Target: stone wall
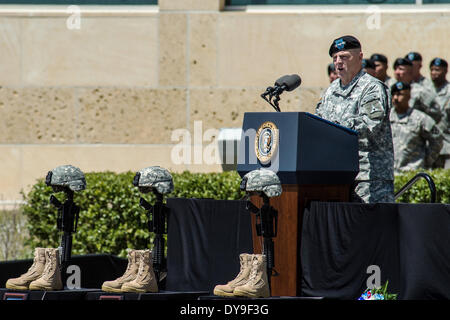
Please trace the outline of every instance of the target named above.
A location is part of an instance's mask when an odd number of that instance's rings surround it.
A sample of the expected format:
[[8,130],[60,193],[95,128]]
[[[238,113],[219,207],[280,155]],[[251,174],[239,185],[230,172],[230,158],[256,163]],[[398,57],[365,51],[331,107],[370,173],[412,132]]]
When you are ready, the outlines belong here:
[[[273,110],[259,95],[281,75],[297,73],[303,78],[299,89],[281,95],[280,107],[284,111],[313,111],[320,94],[328,85],[326,66],[331,60],[327,53],[331,41],[342,34],[352,34],[360,38],[366,56],[376,52],[385,53],[391,61],[411,50],[420,51],[425,59],[423,73],[428,76],[428,61],[437,56],[449,59],[450,45],[447,34],[450,27],[450,10],[448,5],[420,7],[396,6],[380,7],[379,25],[374,30],[368,23],[371,13],[364,7],[304,7],[300,6],[251,10],[232,10],[224,7],[224,0],[159,0],[159,6],[117,7],[81,7],[80,29],[68,28],[68,18],[73,17],[66,7],[48,6],[0,6],[0,200],[21,200],[20,189],[28,190],[35,179],[45,177],[47,171],[61,164],[72,164],[81,168],[84,172],[109,170],[120,172],[139,169],[151,165],[160,165],[174,171],[186,170],[208,172],[221,170],[220,164],[175,164],[171,156],[172,147],[179,142],[172,136],[175,129],[186,129],[194,136],[194,121],[200,121],[202,130],[241,126],[244,112]],[[191,142],[209,144],[200,138]]]

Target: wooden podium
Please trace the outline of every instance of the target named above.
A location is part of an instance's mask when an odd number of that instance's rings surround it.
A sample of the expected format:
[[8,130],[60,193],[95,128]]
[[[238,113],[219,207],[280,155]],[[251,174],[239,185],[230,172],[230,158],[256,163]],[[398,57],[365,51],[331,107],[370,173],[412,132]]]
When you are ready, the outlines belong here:
[[[278,212],[278,222],[277,235],[274,239],[275,265],[271,280],[271,296],[299,296],[301,289],[301,273],[300,246],[303,211],[311,201],[349,201],[351,185],[359,169],[357,132],[340,126],[308,113],[300,112],[259,112],[257,113],[245,113],[241,140],[239,149],[237,170],[242,177],[250,171],[265,167],[276,172],[282,184],[282,196],[270,198],[270,203]],[[254,253],[262,253],[263,238],[256,236],[256,217],[252,213],[253,227],[253,241]],[[262,199],[254,195],[251,200],[258,207],[262,207]]]

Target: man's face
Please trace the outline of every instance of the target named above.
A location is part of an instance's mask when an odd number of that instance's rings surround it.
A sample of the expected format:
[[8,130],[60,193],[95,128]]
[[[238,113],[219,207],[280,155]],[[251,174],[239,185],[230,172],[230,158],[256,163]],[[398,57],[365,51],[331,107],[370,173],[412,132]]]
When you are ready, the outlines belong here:
[[412,67],[407,65],[399,65],[394,71],[394,75],[397,81],[405,82],[407,83],[411,83],[413,79],[412,72]]
[[416,61],[412,61],[412,72],[413,76],[416,76],[420,74],[420,70],[422,66],[422,62],[420,61],[414,60]]
[[350,49],[346,51],[340,51],[333,54],[333,61],[338,77],[342,80],[350,80],[360,71],[361,67],[362,60],[363,54],[359,49]]
[[364,68],[364,71],[370,75],[373,76],[375,76],[375,69],[371,68]]
[[435,65],[431,66],[430,71],[431,80],[434,81],[442,82],[445,80],[447,72],[447,68],[446,67],[438,66],[433,66]]
[[337,79],[338,77],[337,72],[335,71],[331,71],[329,75],[329,81],[330,83]]
[[374,61],[375,67],[375,77],[383,81],[385,80],[388,66],[384,63],[379,61]]
[[410,98],[410,90],[402,90],[396,92],[392,94],[392,102],[395,108],[398,113],[404,113],[407,111]]

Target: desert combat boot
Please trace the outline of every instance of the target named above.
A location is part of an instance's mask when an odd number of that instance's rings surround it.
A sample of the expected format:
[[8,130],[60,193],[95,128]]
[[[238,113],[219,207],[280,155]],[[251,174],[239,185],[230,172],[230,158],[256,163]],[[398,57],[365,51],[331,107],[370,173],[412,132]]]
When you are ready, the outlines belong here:
[[124,283],[133,281],[137,276],[138,271],[139,267],[139,263],[141,252],[141,250],[137,250],[131,249],[128,253],[128,264],[125,273],[120,277],[114,280],[110,281],[105,281],[102,286],[102,290],[108,292],[121,292],[121,288]]
[[224,285],[216,285],[213,291],[214,295],[221,296],[234,296],[233,292],[236,287],[243,285],[248,281],[252,265],[252,254],[243,253],[239,255],[240,259],[240,270],[236,278],[230,281]]
[[148,250],[143,250],[140,256],[138,273],[136,278],[133,281],[124,283],[121,289],[122,292],[134,292],[143,293],[150,292],[154,293],[158,292],[158,286],[156,280],[155,273],[154,275],[152,256],[150,250],[146,249]]
[[45,265],[44,270],[40,278],[31,282],[29,286],[29,290],[42,290],[47,291],[58,290],[62,290],[63,286],[61,276],[60,266],[59,259],[59,250],[56,248],[46,248],[45,251],[46,261]]
[[10,289],[21,290],[29,290],[29,284],[33,281],[39,278],[42,274],[44,270],[46,258],[45,255],[45,248],[35,248],[34,255],[33,263],[26,273],[22,274],[21,277],[8,279],[6,283],[6,288]]
[[250,274],[249,279],[246,284],[236,287],[233,292],[235,296],[243,296],[255,298],[261,297],[266,298],[270,296],[270,292],[267,274],[266,260],[266,256],[261,254],[255,254],[252,258],[252,265]]

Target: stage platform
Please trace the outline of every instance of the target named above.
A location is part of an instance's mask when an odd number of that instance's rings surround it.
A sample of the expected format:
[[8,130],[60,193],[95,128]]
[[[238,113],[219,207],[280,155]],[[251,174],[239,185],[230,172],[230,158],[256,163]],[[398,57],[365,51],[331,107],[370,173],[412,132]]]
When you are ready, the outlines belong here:
[[211,301],[234,302],[262,302],[266,301],[271,302],[279,300],[301,301],[306,300],[320,300],[325,299],[322,297],[303,297],[281,296],[276,296],[264,298],[237,297],[225,297],[212,295],[207,291],[173,292],[175,291],[161,291],[157,293],[115,293],[107,292],[97,289],[70,289],[55,291],[19,290],[13,290],[4,288],[0,288],[0,300],[43,300],[62,301],[103,300],[122,300],[129,301],[133,300],[174,301],[182,302],[183,301]]
[[70,289],[55,291],[20,290],[13,290],[4,288],[0,288],[0,300],[57,300],[61,301],[90,300],[170,300],[183,301],[198,300],[200,296],[205,296],[211,293],[207,291],[190,291],[184,292],[162,291],[155,293],[133,293],[129,292],[125,293],[112,293],[103,291],[99,289]]
[[[304,213],[300,251],[301,257],[301,293],[296,297],[270,297],[273,301],[317,299],[336,300],[356,300],[366,290],[369,277],[379,276],[381,284],[389,281],[388,292],[398,294],[397,300],[450,300],[450,215],[450,204],[369,204],[312,202]],[[140,294],[127,293],[122,296],[123,300],[188,301],[220,301],[221,297],[212,296],[214,286],[234,279],[239,272],[239,254],[253,252],[250,214],[245,208],[245,201],[225,201],[198,199],[171,199],[168,203],[171,209],[168,232],[167,278],[159,294]],[[100,291],[103,282],[120,277],[126,269],[127,259],[100,253],[72,257],[71,264],[79,266],[81,273],[81,287],[86,289],[49,292],[38,291],[28,292],[0,289],[0,299],[4,298],[4,292],[26,294],[26,300],[97,300],[103,295],[117,300],[116,295]],[[4,287],[7,280],[25,273],[32,264],[32,259],[0,262],[0,287]],[[21,298],[11,294],[9,298]],[[233,297],[234,302],[242,298]],[[379,270],[376,275],[371,270]]]
[[29,290],[13,290],[4,288],[0,288],[0,300],[58,300],[75,301],[84,300],[89,292],[93,292],[98,291],[95,289],[81,289],[65,290],[51,291]]

